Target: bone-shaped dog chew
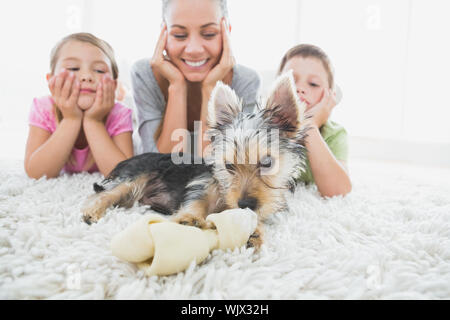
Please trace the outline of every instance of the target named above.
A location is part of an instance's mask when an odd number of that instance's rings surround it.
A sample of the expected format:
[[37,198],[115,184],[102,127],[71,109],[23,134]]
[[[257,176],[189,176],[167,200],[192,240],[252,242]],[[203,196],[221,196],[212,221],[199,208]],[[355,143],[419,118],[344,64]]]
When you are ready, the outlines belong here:
[[256,229],[257,215],[249,209],[230,209],[220,213],[207,215],[206,220],[211,222],[216,226],[216,230],[209,229],[205,230],[172,222],[156,214],[148,215],[132,224],[114,237],[111,242],[111,249],[113,254],[120,259],[130,262],[137,263],[138,267],[144,269],[147,276],[160,275],[169,275],[186,270],[194,259],[198,265],[215,249],[234,249],[245,244]]

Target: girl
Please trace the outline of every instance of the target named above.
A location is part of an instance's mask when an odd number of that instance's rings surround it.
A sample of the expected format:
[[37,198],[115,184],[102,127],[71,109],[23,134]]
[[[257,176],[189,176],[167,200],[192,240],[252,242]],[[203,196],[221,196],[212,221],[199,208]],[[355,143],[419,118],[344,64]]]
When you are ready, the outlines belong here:
[[311,45],[303,44],[291,48],[283,57],[279,68],[278,75],[292,69],[299,99],[307,104],[307,113],[310,117],[310,128],[306,142],[306,146],[308,153],[308,163],[306,172],[300,175],[299,180],[306,182],[315,182],[319,191],[322,196],[330,197],[338,195],[344,195],[350,192],[352,187],[347,168],[347,134],[344,128],[329,119],[332,110],[336,104],[336,97],[333,91],[334,85],[334,77],[330,61],[326,54],[318,47]]
[[[228,33],[231,29],[227,22],[227,8],[225,0],[163,0],[163,27],[153,57],[139,61],[132,67],[132,81],[138,121],[138,131],[142,144],[139,152],[153,152],[170,153],[176,151],[192,152],[201,156],[209,141],[203,141],[203,134],[206,130],[207,108],[209,97],[218,80],[231,86],[244,103],[244,111],[251,112],[255,106],[260,84],[260,79],[256,72],[241,65],[236,65],[230,46]],[[177,132],[181,133],[181,138],[184,143],[179,143],[178,137],[172,138]]]
[[112,48],[104,41],[88,33],[76,33],[63,38],[52,50],[50,63],[51,73],[47,74],[48,85],[52,96],[34,99],[29,118],[30,127],[25,154],[25,169],[29,177],[37,179],[45,175],[47,178],[58,177],[62,168],[66,172],[73,173],[85,171],[92,172],[99,170],[105,176],[121,161],[133,156],[131,110],[115,102],[115,92],[118,75],[118,70]]

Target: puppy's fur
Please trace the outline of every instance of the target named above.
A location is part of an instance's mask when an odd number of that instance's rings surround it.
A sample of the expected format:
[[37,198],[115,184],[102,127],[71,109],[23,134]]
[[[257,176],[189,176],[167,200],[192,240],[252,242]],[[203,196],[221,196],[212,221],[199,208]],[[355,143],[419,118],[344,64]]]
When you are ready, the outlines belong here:
[[112,206],[131,207],[136,201],[164,214],[173,215],[172,220],[181,223],[206,228],[213,227],[204,221],[207,214],[220,212],[226,209],[248,207],[258,214],[259,221],[257,229],[250,239],[248,245],[259,248],[262,242],[262,228],[261,223],[270,214],[286,208],[285,194],[287,190],[294,190],[296,183],[295,179],[304,168],[305,152],[304,141],[307,129],[304,119],[305,105],[298,100],[292,74],[288,73],[278,78],[263,108],[259,107],[256,113],[250,114],[242,113],[242,103],[233,91],[226,85],[218,83],[211,96],[208,107],[208,133],[211,139],[209,155],[203,159],[183,155],[185,163],[175,164],[173,159],[180,159],[178,154],[165,154],[151,153],[143,154],[122,162],[99,184],[94,184],[95,195],[89,198],[83,210],[84,220],[88,223],[97,222],[105,213],[106,209]]

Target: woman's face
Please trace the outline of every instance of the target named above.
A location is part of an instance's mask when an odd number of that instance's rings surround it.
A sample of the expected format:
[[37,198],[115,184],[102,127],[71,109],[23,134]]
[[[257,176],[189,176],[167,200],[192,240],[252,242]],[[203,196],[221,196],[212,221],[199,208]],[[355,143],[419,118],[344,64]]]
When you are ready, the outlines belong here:
[[322,98],[325,89],[329,89],[328,74],[323,65],[322,61],[318,58],[310,57],[305,58],[300,56],[295,56],[288,60],[283,69],[283,73],[289,70],[293,70],[293,74],[296,86],[298,97],[307,104],[307,110],[317,104]]
[[207,0],[172,0],[169,5],[166,16],[166,21],[169,34],[166,46],[166,51],[170,59],[183,74],[188,81],[195,82],[200,82],[204,80],[209,72],[220,60],[222,51],[221,18],[221,14],[219,5],[217,1]]
[[[78,101],[78,106],[83,110],[89,109],[93,104],[95,100],[97,87],[103,76],[108,75],[112,78],[112,69],[108,57],[97,47],[89,43],[77,41],[69,41],[60,49],[58,61],[55,67],[54,74],[55,75],[59,74],[64,69],[70,72],[73,72],[80,85],[80,91]],[[48,79],[51,75],[47,75]]]

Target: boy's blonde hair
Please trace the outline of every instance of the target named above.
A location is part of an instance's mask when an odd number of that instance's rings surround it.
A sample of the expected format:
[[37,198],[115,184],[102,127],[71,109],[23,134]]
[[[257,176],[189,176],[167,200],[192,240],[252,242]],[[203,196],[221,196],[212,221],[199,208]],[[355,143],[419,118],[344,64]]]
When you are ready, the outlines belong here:
[[293,47],[286,52],[281,61],[278,71],[278,76],[282,73],[285,66],[288,60],[295,57],[311,58],[311,57],[319,59],[322,63],[326,71],[328,76],[328,80],[330,88],[334,88],[334,72],[333,67],[329,58],[327,54],[320,48],[314,45],[308,44],[301,44]]
[[[110,45],[105,41],[97,37],[90,33],[83,33],[77,33],[71,34],[65,37],[58,42],[52,50],[50,56],[50,66],[51,74],[54,75],[56,66],[59,58],[59,54],[62,47],[66,44],[71,41],[77,41],[81,42],[88,43],[98,48],[106,55],[109,60],[111,65],[112,77],[115,80],[117,80],[119,75],[118,65],[114,55],[114,51]],[[96,163],[92,155],[92,152],[90,151],[85,165],[83,170],[88,170]],[[63,116],[60,110],[54,104],[54,111],[57,125],[63,120]],[[68,162],[73,165],[75,164],[75,160],[72,154]]]

